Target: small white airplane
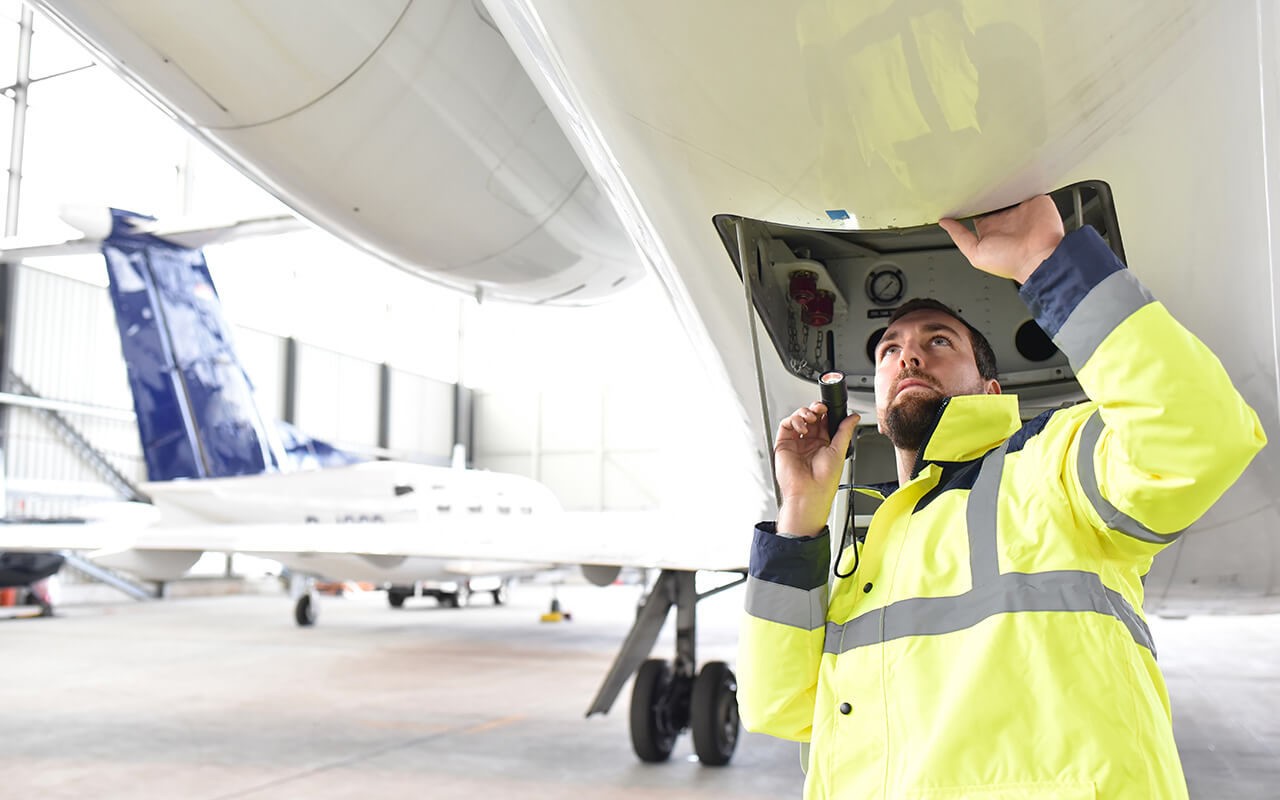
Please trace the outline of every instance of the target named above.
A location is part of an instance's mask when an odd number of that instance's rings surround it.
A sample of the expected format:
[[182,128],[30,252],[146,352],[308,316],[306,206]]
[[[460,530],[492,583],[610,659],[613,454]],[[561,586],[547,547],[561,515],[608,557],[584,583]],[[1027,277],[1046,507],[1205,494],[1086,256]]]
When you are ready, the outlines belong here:
[[[935,221],[981,214],[1051,191],[1069,227],[1093,224],[1177,318],[1213,348],[1274,439],[1280,418],[1275,244],[1280,237],[1280,177],[1274,132],[1280,129],[1280,2],[1224,3],[1170,0],[1015,3],[942,0],[881,4],[784,0],[747,6],[728,0],[582,3],[569,0],[457,0],[453,2],[269,0],[231,4],[38,0],[34,2],[196,135],[310,221],[422,277],[474,294],[533,303],[591,303],[636,280],[644,268],[656,275],[723,395],[699,401],[737,418],[754,457],[761,518],[776,510],[769,468],[774,421],[816,397],[812,380],[832,364],[849,376],[850,405],[870,420],[873,368],[866,349],[893,308],[912,295],[937,295],[985,331],[1002,367],[1001,384],[1020,395],[1024,416],[1082,399],[1065,358],[1037,331],[1011,285],[969,270]],[[1274,490],[1280,450],[1266,449],[1216,507],[1158,558],[1146,581],[1147,612],[1268,611],[1280,607],[1280,514]],[[700,700],[691,640],[680,645],[673,665],[645,666],[632,699],[633,736],[662,758]],[[854,475],[861,483],[892,477],[890,450],[870,435],[860,445]],[[689,525],[679,553],[718,536]]]
[[[0,253],[10,261],[38,255],[76,254],[98,249],[104,257],[149,479],[138,488],[150,502],[99,507],[97,513],[118,525],[177,527],[258,524],[446,524],[457,516],[497,527],[513,518],[561,511],[557,498],[544,485],[523,476],[465,469],[464,453],[456,452],[452,468],[396,461],[370,460],[337,449],[261,412],[232,342],[231,331],[198,243],[302,228],[293,217],[231,223],[164,223],[117,210],[76,208],[64,210],[64,220],[83,231],[81,238],[47,245],[0,241]],[[466,603],[472,589],[486,589],[501,604],[511,577],[553,566],[520,562],[344,552],[283,552],[259,553],[282,562],[294,576],[295,618],[299,625],[313,625],[317,613],[313,590],[315,579],[364,581],[387,586],[391,605],[398,608],[414,593],[425,593],[454,608]],[[147,580],[166,581],[181,577],[203,553],[192,549],[142,549],[126,546],[93,552],[91,560]]]

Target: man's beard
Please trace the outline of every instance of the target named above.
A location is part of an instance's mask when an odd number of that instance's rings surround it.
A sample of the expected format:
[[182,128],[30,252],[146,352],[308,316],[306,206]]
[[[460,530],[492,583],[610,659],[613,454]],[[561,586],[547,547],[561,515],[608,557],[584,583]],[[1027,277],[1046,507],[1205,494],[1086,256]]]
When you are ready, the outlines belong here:
[[941,407],[947,398],[940,393],[914,391],[902,397],[888,408],[885,415],[884,426],[885,433],[896,449],[918,452],[926,435],[933,425]]

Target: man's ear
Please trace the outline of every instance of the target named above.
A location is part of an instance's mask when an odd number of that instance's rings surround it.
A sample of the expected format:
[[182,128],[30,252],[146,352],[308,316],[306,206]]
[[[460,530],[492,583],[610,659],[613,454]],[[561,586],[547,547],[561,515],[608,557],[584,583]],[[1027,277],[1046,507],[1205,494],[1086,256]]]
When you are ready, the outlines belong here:
[[992,379],[986,382],[986,394],[1001,394],[1002,390],[997,379]]

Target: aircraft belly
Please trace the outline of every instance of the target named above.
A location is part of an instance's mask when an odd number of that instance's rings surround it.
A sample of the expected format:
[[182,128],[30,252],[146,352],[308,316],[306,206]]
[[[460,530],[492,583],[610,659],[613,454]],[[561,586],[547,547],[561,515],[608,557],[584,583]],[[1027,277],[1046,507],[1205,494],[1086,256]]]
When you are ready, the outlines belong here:
[[[1128,263],[1175,315],[1216,352],[1275,442],[1279,433],[1275,262],[1270,241],[1280,241],[1280,221],[1267,191],[1280,183],[1264,134],[1277,120],[1277,56],[1264,46],[1278,28],[1276,2],[1235,6],[1190,2],[1035,4],[862,4],[772,3],[753,9],[751,25],[723,26],[736,12],[726,4],[649,3],[643,9],[550,0],[495,3],[495,19],[545,95],[565,98],[557,113],[581,134],[580,148],[618,206],[643,208],[643,215],[625,215],[689,330],[715,345],[708,371],[727,375],[747,426],[761,483],[768,485],[768,442],[776,419],[814,399],[815,388],[789,374],[763,331],[763,373],[772,420],[762,423],[755,370],[725,365],[752,365],[751,341],[743,334],[742,283],[709,219],[720,213],[827,230],[902,227],[991,210],[1082,180],[1102,180],[1111,185]],[[1154,606],[1182,591],[1200,598],[1280,594],[1280,550],[1274,489],[1280,450],[1262,452],[1229,495],[1160,560],[1147,587]],[[854,394],[850,405],[870,420],[870,396]],[[1219,544],[1212,558],[1190,555]],[[913,287],[912,294],[946,289]]]
[[532,565],[525,563],[408,557],[395,566],[381,567],[357,554],[324,554],[262,553],[263,557],[274,559],[296,572],[337,580],[349,580],[376,583],[412,584],[416,581],[451,581],[471,577],[503,576],[529,574],[549,565]]

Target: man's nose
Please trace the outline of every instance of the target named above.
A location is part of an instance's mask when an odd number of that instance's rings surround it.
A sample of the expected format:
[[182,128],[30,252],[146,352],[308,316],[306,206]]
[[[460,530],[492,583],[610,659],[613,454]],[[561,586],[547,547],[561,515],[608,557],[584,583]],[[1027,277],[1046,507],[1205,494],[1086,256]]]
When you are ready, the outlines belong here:
[[899,358],[900,364],[903,368],[910,367],[920,367],[922,363],[919,352],[908,346],[902,346],[899,352]]

